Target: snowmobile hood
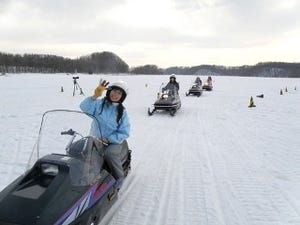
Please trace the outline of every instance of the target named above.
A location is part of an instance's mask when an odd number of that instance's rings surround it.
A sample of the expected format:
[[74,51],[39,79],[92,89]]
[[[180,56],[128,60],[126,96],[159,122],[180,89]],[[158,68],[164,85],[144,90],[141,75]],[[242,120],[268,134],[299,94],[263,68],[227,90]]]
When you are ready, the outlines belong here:
[[[86,182],[87,177],[77,176],[72,177],[71,171],[75,169],[79,173],[78,168],[80,168],[80,162],[70,157],[55,154],[45,156],[37,162],[33,168],[24,175],[20,177],[1,193],[0,210],[0,225],[4,220],[6,223],[22,225],[35,224],[41,225],[62,224],[66,220],[73,220],[76,218],[72,216],[73,211],[80,209],[82,213],[93,205],[97,201],[111,188],[115,181],[111,176],[103,176],[102,181],[96,178],[92,184],[81,185],[77,182]],[[84,179],[81,181],[77,178]],[[76,168],[71,168],[76,166]]]
[[[74,121],[80,123],[75,125],[68,112],[66,117],[62,117],[63,110],[52,110],[50,114],[58,112],[60,115],[52,120],[50,115],[44,114],[39,134],[39,138],[36,151],[38,160],[22,175],[0,192],[0,225],[53,225],[76,224],[87,224],[92,219],[95,223],[103,217],[107,211],[117,199],[117,188],[114,186],[116,182],[103,158],[104,144],[97,138],[89,135],[85,136],[81,135],[89,133],[89,127],[91,123],[92,117],[82,113],[75,112],[76,115],[83,115],[91,122],[78,118]],[[121,148],[124,149],[124,163],[127,175],[130,166],[131,159],[127,143]],[[71,125],[65,125],[65,122],[71,122]],[[50,127],[50,130],[44,129]]]

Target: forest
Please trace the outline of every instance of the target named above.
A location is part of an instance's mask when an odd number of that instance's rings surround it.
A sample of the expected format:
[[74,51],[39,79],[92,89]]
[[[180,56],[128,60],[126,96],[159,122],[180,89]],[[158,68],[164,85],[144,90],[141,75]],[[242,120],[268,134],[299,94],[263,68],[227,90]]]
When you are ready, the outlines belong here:
[[85,73],[89,74],[100,73],[121,73],[158,75],[169,74],[194,75],[232,76],[263,77],[300,77],[300,63],[280,62],[260,62],[254,65],[245,65],[232,67],[220,65],[209,65],[201,64],[197,66],[188,67],[180,66],[175,66],[167,68],[160,68],[156,65],[148,64],[134,67],[130,67],[126,62],[114,53],[110,52],[96,52],[86,56],[82,56],[76,59],[72,59],[54,55],[42,54],[12,54],[0,52],[0,74],[11,73]]

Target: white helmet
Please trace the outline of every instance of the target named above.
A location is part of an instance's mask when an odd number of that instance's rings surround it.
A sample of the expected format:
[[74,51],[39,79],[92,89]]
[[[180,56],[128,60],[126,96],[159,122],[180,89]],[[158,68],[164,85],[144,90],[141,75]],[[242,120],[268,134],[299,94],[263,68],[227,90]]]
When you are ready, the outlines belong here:
[[176,81],[176,77],[175,74],[171,74],[169,78],[172,79],[170,78],[174,78]]
[[128,90],[129,90],[126,82],[121,80],[116,82],[115,82],[111,84],[110,84],[108,88],[113,87],[117,87],[121,89],[125,92],[126,96],[128,94]]
[[109,85],[109,87],[107,89],[106,96],[109,100],[109,95],[111,90],[115,88],[118,89],[122,90],[123,92],[122,98],[121,98],[120,102],[122,103],[125,99],[128,94],[128,90],[129,90],[126,82],[125,82],[121,80],[116,82],[115,82]]

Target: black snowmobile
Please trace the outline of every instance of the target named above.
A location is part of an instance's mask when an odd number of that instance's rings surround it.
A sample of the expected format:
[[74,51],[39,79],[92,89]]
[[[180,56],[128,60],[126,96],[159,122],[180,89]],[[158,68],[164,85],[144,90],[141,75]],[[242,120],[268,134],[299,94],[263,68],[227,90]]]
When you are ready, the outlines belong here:
[[[23,174],[5,188],[0,194],[0,225],[7,225],[97,225],[118,198],[118,189],[116,185],[116,181],[103,158],[103,149],[104,145],[98,138],[91,136],[82,136],[83,133],[88,134],[91,120],[96,118],[78,111],[60,110],[54,110],[46,112],[43,116],[36,147],[33,151],[28,165],[29,169]],[[126,177],[131,167],[131,150],[129,150],[126,140],[123,144],[122,155],[123,167]],[[32,161],[36,161],[32,167],[30,166]]]
[[203,84],[199,83],[194,82],[190,88],[188,92],[186,92],[186,96],[193,95],[199,97],[200,97],[203,91],[202,86],[202,85]]
[[177,111],[181,106],[181,101],[178,93],[176,90],[166,89],[168,90],[161,89],[161,90],[157,95],[157,99],[154,104],[152,109],[150,108],[148,108],[148,115],[150,115],[150,116],[158,110],[162,110],[167,111],[171,114],[170,115],[174,116]]

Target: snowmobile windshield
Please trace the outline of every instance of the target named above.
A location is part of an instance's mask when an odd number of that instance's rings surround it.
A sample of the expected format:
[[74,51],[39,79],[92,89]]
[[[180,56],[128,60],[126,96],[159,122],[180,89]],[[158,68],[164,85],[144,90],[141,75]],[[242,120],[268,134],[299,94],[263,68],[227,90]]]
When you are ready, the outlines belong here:
[[[92,121],[96,121],[92,124],[98,124],[99,134],[101,135],[100,125],[96,118],[91,115],[86,114],[80,111],[66,110],[51,110],[44,113],[41,123],[37,142],[33,150],[27,166],[29,168],[34,164],[36,160],[46,155],[54,153],[64,155],[69,155],[70,146],[74,143],[79,143],[82,145],[87,142],[79,141],[84,139],[89,136]],[[80,153],[77,148],[78,154],[82,154],[89,155],[88,153]],[[81,146],[83,150],[85,146]]]
[[69,167],[69,173],[72,186],[85,186],[90,185],[94,183],[96,179],[99,179],[102,166],[104,161],[101,152],[101,145],[95,146],[101,142],[94,143],[91,139],[87,137],[88,138],[83,138],[79,140],[72,144],[68,150],[69,162],[68,161]]
[[178,94],[177,89],[175,86],[174,87],[167,89],[164,90],[162,94],[162,95],[166,95],[166,99],[167,98],[170,96],[176,96]]

